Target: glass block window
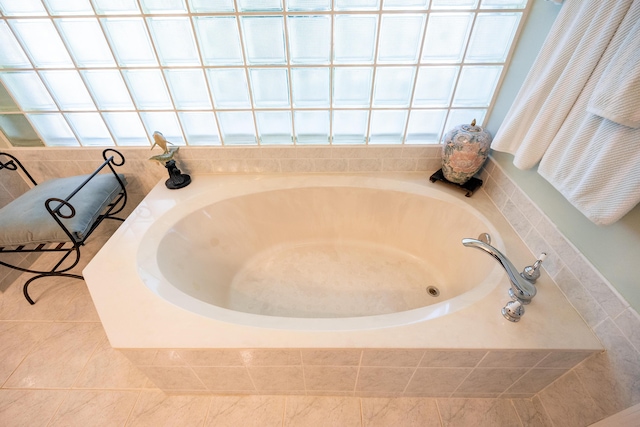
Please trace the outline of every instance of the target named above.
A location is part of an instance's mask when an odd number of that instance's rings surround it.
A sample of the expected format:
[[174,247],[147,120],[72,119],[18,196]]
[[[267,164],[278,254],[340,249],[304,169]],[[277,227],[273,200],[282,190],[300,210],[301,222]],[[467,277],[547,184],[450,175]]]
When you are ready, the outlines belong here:
[[489,113],[525,14],[532,5],[525,0],[0,0],[0,129],[15,146],[38,137],[48,146],[150,146],[150,135],[157,130],[175,145],[292,145],[439,144],[447,128],[476,119],[481,125]]

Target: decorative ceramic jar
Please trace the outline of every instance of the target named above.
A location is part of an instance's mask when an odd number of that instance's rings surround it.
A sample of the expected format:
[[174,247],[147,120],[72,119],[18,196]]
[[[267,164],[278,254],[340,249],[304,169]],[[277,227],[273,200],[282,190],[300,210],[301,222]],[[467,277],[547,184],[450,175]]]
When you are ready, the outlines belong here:
[[476,125],[475,118],[470,125],[460,125],[447,132],[445,136],[442,157],[442,169],[444,177],[449,181],[461,185],[465,183],[477,173],[483,165],[489,154],[489,149],[492,138],[490,134],[481,127]]

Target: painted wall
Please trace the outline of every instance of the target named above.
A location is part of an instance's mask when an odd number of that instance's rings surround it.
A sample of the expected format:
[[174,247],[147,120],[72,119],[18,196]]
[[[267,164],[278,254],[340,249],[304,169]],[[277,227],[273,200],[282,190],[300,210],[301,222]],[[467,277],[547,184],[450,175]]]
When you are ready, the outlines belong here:
[[[513,156],[493,151],[492,156],[504,171],[551,220],[570,241],[599,271],[629,303],[636,311],[640,311],[640,280],[635,265],[640,259],[640,205],[615,224],[607,226],[596,226],[585,217],[533,169],[524,171],[518,169],[512,164]],[[551,2],[543,0],[536,0],[516,49],[512,63],[499,94],[496,105],[488,121],[486,128],[493,134],[497,131],[531,66],[540,47],[561,7]]]

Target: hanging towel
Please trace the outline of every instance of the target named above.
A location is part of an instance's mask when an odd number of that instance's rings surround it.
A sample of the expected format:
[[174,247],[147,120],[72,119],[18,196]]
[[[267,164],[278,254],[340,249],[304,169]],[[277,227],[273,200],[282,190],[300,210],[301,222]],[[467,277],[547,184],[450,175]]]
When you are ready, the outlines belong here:
[[[587,107],[598,87],[616,56],[625,57],[630,35],[639,28],[637,24],[640,20],[640,0],[634,1],[599,63],[553,141],[545,152],[537,171],[569,200],[578,209],[593,222],[600,225],[611,224],[619,219],[640,202],[640,129],[629,127],[588,112]],[[615,79],[616,75],[609,75],[606,79]],[[624,76],[618,76],[618,80],[622,82]],[[636,97],[640,96],[636,91]]]
[[640,20],[638,20],[624,39],[604,71],[590,99],[587,110],[589,112],[623,125],[635,128],[640,128]]
[[566,0],[533,66],[525,80],[510,110],[493,140],[492,149],[514,154],[514,165],[521,169],[530,169],[538,163],[560,129],[594,70],[630,6],[633,0],[617,0],[613,2],[598,0]]

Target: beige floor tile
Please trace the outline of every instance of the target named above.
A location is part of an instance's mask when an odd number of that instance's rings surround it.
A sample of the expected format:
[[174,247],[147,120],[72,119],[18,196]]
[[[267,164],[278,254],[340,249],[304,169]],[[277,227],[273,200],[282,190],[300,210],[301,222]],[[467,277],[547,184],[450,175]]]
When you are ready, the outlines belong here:
[[391,426],[414,427],[441,427],[440,419],[435,401],[435,399],[421,398],[398,398],[394,399],[382,398],[362,398],[362,419],[364,427],[386,427]]
[[313,427],[317,426],[354,427],[361,427],[361,422],[360,399],[356,398],[324,397],[310,397],[295,396],[287,398],[284,422],[284,427]]
[[0,424],[4,427],[21,427],[44,426],[48,423],[67,394],[69,392],[62,390],[0,390]]
[[91,391],[71,390],[51,421],[48,427],[84,427],[89,426],[93,427],[124,426],[138,397],[139,392],[119,391]]
[[453,398],[449,399],[437,399],[437,402],[443,427],[521,427],[520,421],[514,408],[509,399],[484,399],[474,398],[470,399],[458,398]]
[[0,322],[0,341],[2,344],[0,347],[0,385],[2,385],[39,341],[47,334],[51,326],[51,323],[45,323]]
[[89,359],[100,341],[104,338],[105,335],[101,325],[97,323],[57,323],[52,325],[48,334],[28,355],[3,386],[10,388],[66,388],[70,387]]
[[139,389],[143,388],[147,380],[146,375],[132,364],[133,363],[120,352],[112,348],[106,338],[105,338],[91,357],[74,384],[74,388],[111,389]]
[[32,321],[42,320],[55,321],[78,292],[79,285],[85,286],[81,280],[61,277],[47,277],[36,280],[29,286],[29,294],[36,304],[31,306],[23,295],[23,285],[32,275],[25,273],[18,278],[4,293],[0,303],[0,320],[27,320]]
[[210,403],[211,396],[189,396],[167,395],[160,391],[142,391],[136,404],[126,425],[134,427],[155,427],[160,426],[167,427],[174,426],[178,427],[193,426],[201,426],[205,422],[208,407]]
[[282,426],[285,403],[285,398],[281,396],[226,396],[222,397],[213,397],[211,403],[205,426],[208,427],[259,427]]

